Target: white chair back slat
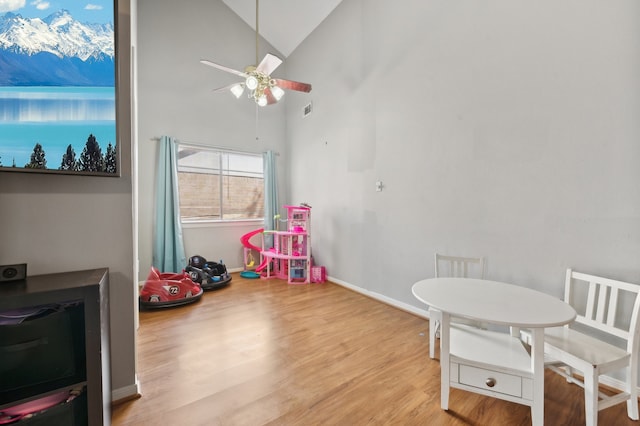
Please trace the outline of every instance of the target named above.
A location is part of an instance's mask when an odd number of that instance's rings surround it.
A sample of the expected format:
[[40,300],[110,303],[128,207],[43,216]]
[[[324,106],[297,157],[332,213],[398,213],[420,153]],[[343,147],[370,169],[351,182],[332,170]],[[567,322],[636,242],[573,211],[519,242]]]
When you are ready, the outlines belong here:
[[618,304],[618,300],[619,290],[615,286],[610,288],[611,291],[608,308],[606,324],[609,326],[614,327],[615,325],[615,315],[617,310]]
[[597,294],[597,298],[598,302],[595,317],[595,321],[602,323],[604,322],[605,313],[607,308],[607,296],[609,292],[610,288],[604,285],[598,285],[596,282]]
[[589,282],[588,292],[586,306],[585,317],[592,320],[595,316],[596,284],[594,282]]

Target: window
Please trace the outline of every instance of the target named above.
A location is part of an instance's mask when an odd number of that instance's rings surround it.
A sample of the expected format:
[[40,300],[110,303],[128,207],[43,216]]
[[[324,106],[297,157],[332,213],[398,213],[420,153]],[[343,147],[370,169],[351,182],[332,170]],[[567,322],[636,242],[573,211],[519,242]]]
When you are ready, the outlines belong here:
[[247,220],[247,219],[264,219],[264,184],[263,163],[262,154],[245,153],[213,148],[200,147],[178,144],[178,176],[180,200],[180,212],[182,222]]

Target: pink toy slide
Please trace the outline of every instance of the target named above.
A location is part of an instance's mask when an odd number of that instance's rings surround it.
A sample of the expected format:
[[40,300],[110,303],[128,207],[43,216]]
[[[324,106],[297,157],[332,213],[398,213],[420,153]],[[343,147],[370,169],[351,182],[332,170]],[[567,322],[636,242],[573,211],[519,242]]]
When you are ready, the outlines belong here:
[[[241,237],[241,242],[243,246],[251,249],[256,251],[260,253],[262,249],[256,246],[250,242],[250,238],[251,238],[255,235],[260,234],[264,232],[264,228],[261,228],[250,232],[246,234]],[[266,258],[257,266],[255,270],[256,272],[260,272],[267,267],[268,260]]]

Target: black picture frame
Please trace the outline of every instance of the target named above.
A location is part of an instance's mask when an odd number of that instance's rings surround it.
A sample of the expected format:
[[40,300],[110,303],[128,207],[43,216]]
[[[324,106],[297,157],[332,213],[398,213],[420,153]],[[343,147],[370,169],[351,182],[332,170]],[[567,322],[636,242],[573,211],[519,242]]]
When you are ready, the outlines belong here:
[[117,114],[118,97],[117,22],[118,13],[117,0],[89,0],[85,3],[74,0],[56,0],[56,10],[45,9],[51,2],[36,0],[0,16],[0,27],[11,43],[0,44],[0,63],[4,64],[0,72],[0,172],[40,173],[116,177],[120,176],[120,149]]

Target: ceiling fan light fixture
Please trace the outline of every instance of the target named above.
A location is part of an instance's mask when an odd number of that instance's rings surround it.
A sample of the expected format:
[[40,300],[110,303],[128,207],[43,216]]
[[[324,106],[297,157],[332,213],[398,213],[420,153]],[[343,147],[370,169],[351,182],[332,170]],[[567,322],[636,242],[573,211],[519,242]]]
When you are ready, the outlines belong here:
[[237,98],[239,99],[241,95],[242,95],[244,91],[244,87],[242,84],[238,83],[230,87],[230,90],[233,95]]
[[284,90],[277,86],[272,86],[270,90],[274,98],[278,101],[283,97],[285,93]]
[[247,88],[250,90],[255,90],[258,86],[259,82],[256,76],[252,75],[249,75],[246,79],[245,83]]
[[213,90],[216,92],[223,92],[230,90],[236,98],[240,98],[247,88],[247,96],[260,106],[267,106],[278,102],[284,96],[285,90],[290,90],[307,93],[311,91],[311,85],[309,84],[288,80],[271,78],[271,75],[276,68],[281,65],[283,61],[275,55],[267,53],[260,63],[258,60],[258,44],[259,38],[258,21],[258,4],[259,0],[256,0],[256,24],[255,28],[256,42],[256,65],[249,65],[242,71],[227,67],[208,60],[202,59],[201,63],[235,75],[243,78],[243,81]]

